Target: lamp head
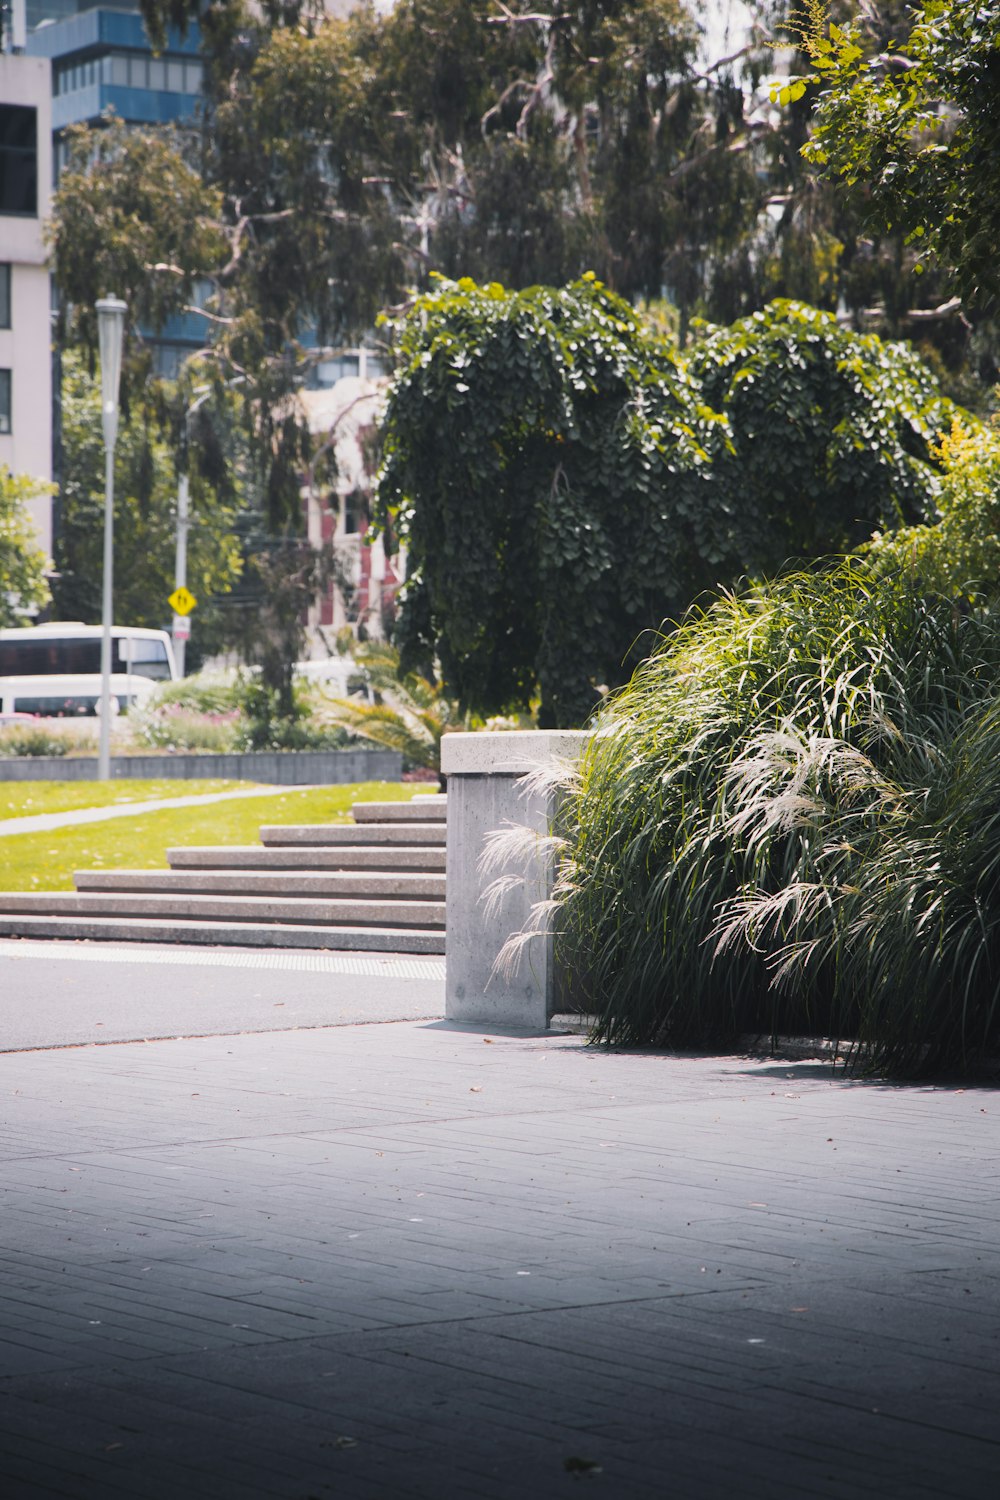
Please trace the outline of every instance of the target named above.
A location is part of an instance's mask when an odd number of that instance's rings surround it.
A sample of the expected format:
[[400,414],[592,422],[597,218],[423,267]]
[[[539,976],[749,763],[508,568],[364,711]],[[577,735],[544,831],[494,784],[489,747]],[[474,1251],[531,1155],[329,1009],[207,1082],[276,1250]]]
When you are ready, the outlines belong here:
[[113,295],[98,300],[95,305],[98,323],[102,394],[102,407],[105,441],[109,447],[113,447],[117,433],[117,417],[125,316],[128,310],[125,302]]

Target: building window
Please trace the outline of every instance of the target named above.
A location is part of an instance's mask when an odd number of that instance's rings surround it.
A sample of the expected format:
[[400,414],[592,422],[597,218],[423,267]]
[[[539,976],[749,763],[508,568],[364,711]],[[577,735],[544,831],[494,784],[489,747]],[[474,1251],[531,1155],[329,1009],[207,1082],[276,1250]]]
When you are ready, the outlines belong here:
[[37,214],[37,111],[33,107],[0,104],[0,214]]
[[364,495],[358,491],[353,491],[344,498],[343,505],[343,532],[347,535],[355,535],[361,532],[363,525],[367,520],[367,508]]
[[7,263],[0,263],[0,329],[11,329],[11,265]]
[[12,379],[10,370],[0,368],[0,435],[9,435],[12,430]]

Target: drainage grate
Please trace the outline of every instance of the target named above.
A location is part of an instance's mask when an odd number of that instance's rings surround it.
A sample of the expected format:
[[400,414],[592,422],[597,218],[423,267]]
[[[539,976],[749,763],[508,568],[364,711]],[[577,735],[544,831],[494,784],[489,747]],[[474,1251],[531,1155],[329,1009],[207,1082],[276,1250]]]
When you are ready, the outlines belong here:
[[406,979],[445,980],[445,964],[442,959],[420,958],[405,956],[368,956],[322,951],[292,952],[281,950],[193,950],[181,948],[50,942],[19,940],[0,942],[0,958],[88,961],[110,963],[143,963],[183,966],[207,966],[279,970]]

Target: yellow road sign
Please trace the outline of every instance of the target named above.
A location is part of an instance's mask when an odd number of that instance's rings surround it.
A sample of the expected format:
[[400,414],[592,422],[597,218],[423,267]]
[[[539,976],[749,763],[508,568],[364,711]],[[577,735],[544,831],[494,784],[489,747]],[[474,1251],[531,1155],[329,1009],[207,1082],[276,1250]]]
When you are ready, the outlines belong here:
[[196,607],[197,599],[187,588],[182,585],[177,588],[169,597],[167,601],[177,615],[186,616]]

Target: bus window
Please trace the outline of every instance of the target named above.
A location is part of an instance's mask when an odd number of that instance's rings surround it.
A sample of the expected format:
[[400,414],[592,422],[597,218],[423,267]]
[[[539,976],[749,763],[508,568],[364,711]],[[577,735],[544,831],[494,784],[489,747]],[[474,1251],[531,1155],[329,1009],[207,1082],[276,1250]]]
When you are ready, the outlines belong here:
[[[59,676],[100,677],[102,634],[100,627],[68,625],[64,627],[30,627],[0,631],[0,678]],[[168,635],[163,632],[138,631],[128,627],[115,627],[113,632],[111,670],[116,673],[128,673],[152,680],[171,680],[177,676]]]
[[164,641],[153,638],[132,637],[116,639],[117,658],[119,669],[158,680],[170,680],[172,675]]
[[17,641],[0,639],[0,676],[31,676],[100,673],[100,639],[49,637],[51,638]]
[[14,701],[16,711],[37,716],[52,717],[65,717],[85,715],[94,715],[94,700],[89,697],[78,697],[18,696]]
[[[50,696],[18,696],[14,701],[16,712],[34,716],[53,718],[99,716],[100,700],[89,695]],[[123,695],[112,694],[111,708],[113,717],[128,709],[128,699]]]

